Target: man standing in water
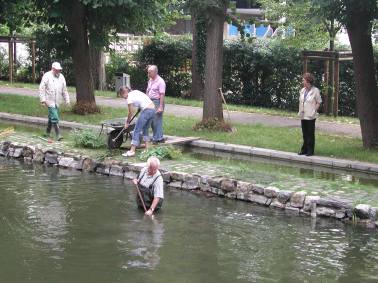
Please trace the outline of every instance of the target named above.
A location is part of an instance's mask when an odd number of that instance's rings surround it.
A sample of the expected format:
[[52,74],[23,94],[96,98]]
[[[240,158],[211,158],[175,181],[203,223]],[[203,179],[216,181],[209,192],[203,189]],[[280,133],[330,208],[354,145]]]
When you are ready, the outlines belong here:
[[43,76],[39,88],[39,93],[40,103],[48,108],[48,123],[46,131],[46,136],[50,137],[52,127],[54,127],[56,138],[58,141],[62,140],[59,127],[59,106],[62,96],[68,106],[70,102],[69,96],[66,85],[66,81],[64,77],[61,73],[62,68],[59,62],[54,62],[50,71],[46,72]]
[[148,68],[148,75],[149,79],[147,88],[146,93],[148,97],[152,100],[155,106],[156,113],[152,123],[153,136],[152,141],[154,144],[166,142],[163,136],[163,122],[164,102],[166,87],[165,81],[158,75],[158,69],[156,65],[150,65]]
[[[143,199],[144,204],[146,208],[145,214],[149,216],[153,215],[154,211],[156,211],[161,208],[163,201],[164,197],[163,184],[163,178],[159,170],[160,162],[158,158],[152,155],[147,161],[147,167],[143,167],[137,179],[133,179],[133,183],[137,186],[140,192]],[[143,204],[138,195],[137,200],[138,206],[143,208]]]

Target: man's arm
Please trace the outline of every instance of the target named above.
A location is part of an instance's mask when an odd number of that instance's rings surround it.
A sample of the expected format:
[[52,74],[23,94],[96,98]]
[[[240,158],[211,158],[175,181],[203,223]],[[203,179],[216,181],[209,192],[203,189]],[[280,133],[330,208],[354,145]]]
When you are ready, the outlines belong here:
[[63,97],[66,104],[70,104],[70,99],[66,84],[66,81],[64,77],[62,76],[63,89],[62,92]]
[[155,209],[159,202],[160,198],[158,197],[154,197],[153,201],[150,207],[150,209],[145,212],[146,215],[151,216],[153,213]]
[[46,89],[47,81],[47,77],[44,75],[42,78],[41,82],[39,86],[39,95],[40,103],[47,106],[46,101]]
[[129,125],[129,123],[132,117],[133,113],[132,105],[130,104],[128,104],[128,112],[127,119],[126,119],[124,127],[127,128]]
[[159,84],[159,90],[160,100],[160,104],[158,109],[157,112],[163,112],[164,110],[164,100],[165,96],[166,86],[165,82],[162,80],[161,84]]

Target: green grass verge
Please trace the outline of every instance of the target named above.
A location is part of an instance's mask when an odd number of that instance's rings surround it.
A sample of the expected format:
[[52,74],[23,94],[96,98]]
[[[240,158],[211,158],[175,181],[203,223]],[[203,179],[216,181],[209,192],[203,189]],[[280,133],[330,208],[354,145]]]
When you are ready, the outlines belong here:
[[[280,110],[278,109],[257,107],[246,105],[239,105],[229,104],[227,108],[231,111],[236,111],[248,113],[254,113],[270,115],[288,117],[297,117],[297,112]],[[167,104],[171,104],[188,106],[199,107],[203,107],[203,102],[198,100],[187,99],[175,97],[166,96],[165,100]],[[321,115],[321,119],[324,121],[343,123],[354,124],[359,124],[359,120],[357,118],[340,116],[341,117],[335,117],[331,116]],[[10,86],[15,87],[37,89],[38,85],[37,84],[23,83],[16,83],[10,84],[6,81],[0,81],[0,86]],[[95,91],[95,96],[102,96],[106,97],[115,98],[117,94],[113,91]],[[76,91],[75,87],[69,87],[68,90],[71,93],[75,93]]]
[[[236,132],[231,133],[227,133],[203,131],[197,132],[192,129],[197,120],[186,118],[179,118],[165,114],[164,125],[165,134],[169,135],[186,136],[197,136],[209,140],[230,143],[294,152],[298,151],[302,140],[301,136],[301,132],[299,128],[289,128],[271,127],[260,125],[255,125],[235,124]],[[343,136],[335,136],[317,133],[316,138],[316,155],[333,157],[378,163],[378,151],[365,149],[362,147],[362,143],[360,139],[350,138]],[[17,96],[6,94],[0,94],[0,112],[4,112],[20,114],[41,117],[47,117],[47,110],[40,105],[37,98],[31,97]],[[98,114],[84,116],[73,114],[70,109],[64,108],[61,109],[61,119],[63,120],[89,124],[100,124],[103,120],[119,117],[124,117],[126,114],[126,108],[118,108],[102,107],[102,112]]]

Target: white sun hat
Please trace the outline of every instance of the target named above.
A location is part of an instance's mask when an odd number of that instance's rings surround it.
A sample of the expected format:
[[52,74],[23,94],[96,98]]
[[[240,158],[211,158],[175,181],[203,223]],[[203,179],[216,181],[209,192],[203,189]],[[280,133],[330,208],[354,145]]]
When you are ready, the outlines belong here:
[[59,62],[55,62],[52,64],[52,68],[58,70],[62,70],[62,68]]

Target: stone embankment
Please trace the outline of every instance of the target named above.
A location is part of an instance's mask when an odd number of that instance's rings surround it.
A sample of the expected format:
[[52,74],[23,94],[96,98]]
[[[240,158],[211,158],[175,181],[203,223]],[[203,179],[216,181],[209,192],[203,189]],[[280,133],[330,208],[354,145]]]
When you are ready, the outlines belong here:
[[[283,190],[270,186],[264,186],[256,184],[223,177],[212,177],[204,175],[200,175],[169,171],[162,169],[163,178],[167,188],[192,191],[201,191],[208,195],[213,195],[257,204],[273,208],[283,209],[297,214],[306,215],[313,217],[329,217],[338,219],[345,222],[351,222],[362,223],[370,227],[378,227],[377,214],[377,208],[364,204],[359,204],[355,207],[350,201],[332,197],[313,196],[301,191],[295,192],[288,190]],[[132,164],[111,160],[107,160],[99,162],[88,157],[46,149],[39,145],[29,145],[6,141],[0,142],[0,156],[4,156],[10,158],[22,159],[28,162],[33,162],[42,164],[74,169],[111,176],[117,176],[128,179],[135,178],[144,164]]]

